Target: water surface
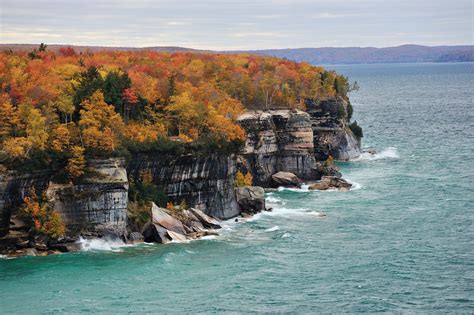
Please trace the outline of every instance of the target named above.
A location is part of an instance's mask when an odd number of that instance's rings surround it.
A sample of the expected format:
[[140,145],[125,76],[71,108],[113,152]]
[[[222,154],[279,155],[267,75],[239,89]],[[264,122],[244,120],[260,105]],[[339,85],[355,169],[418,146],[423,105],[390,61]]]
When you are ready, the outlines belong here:
[[5,313],[61,313],[100,312],[110,313],[145,312],[215,313],[228,312],[338,313],[345,312],[474,312],[473,153],[473,117],[474,63],[462,64],[355,65],[331,67],[359,82],[360,90],[351,95],[355,118],[364,129],[363,145],[380,151],[374,159],[366,156],[360,160],[340,164],[344,176],[357,184],[355,190],[348,192],[317,192],[282,190],[268,195],[268,202],[275,210],[271,213],[260,214],[247,223],[228,223],[220,237],[183,244],[149,245],[122,248],[115,251],[92,251],[44,257],[30,257],[12,260],[0,260],[0,312]]

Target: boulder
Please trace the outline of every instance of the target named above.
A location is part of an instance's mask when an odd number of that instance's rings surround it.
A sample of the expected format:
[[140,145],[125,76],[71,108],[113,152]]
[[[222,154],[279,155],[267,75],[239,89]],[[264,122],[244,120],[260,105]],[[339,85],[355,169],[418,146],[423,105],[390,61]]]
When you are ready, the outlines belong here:
[[206,228],[215,229],[219,229],[221,228],[220,223],[218,220],[212,217],[207,215],[201,211],[197,209],[193,208],[188,209],[196,216],[203,225]]
[[301,187],[302,183],[301,179],[298,178],[295,174],[287,172],[278,172],[272,175],[272,179],[275,184],[279,186],[286,186]]
[[170,239],[174,241],[183,242],[187,241],[187,239],[185,235],[168,230],[167,232]]
[[128,239],[129,243],[134,244],[140,243],[144,242],[144,237],[141,233],[137,232],[131,232]]
[[151,222],[147,222],[143,227],[141,233],[144,237],[144,241],[146,242],[150,242],[163,243],[163,244],[167,243],[171,241],[171,239],[168,235],[168,230],[158,224],[155,224]]
[[242,210],[244,212],[256,213],[265,210],[265,205],[264,188],[257,186],[246,186],[244,187],[239,187],[235,189],[236,199]]
[[160,208],[154,203],[152,203],[152,215],[151,220],[153,224],[157,224],[163,227],[168,230],[178,233],[182,234],[186,234],[186,230],[181,221],[178,220],[169,214],[167,213],[166,209]]
[[320,181],[315,183],[308,188],[311,190],[326,190],[330,188],[333,188],[344,191],[348,191],[352,185],[345,180],[341,178],[339,178],[335,176],[323,176]]
[[195,232],[202,231],[206,228],[204,226],[198,218],[189,210],[182,210],[183,215],[185,215],[188,219],[187,223],[186,221],[186,226],[188,227],[190,231]]

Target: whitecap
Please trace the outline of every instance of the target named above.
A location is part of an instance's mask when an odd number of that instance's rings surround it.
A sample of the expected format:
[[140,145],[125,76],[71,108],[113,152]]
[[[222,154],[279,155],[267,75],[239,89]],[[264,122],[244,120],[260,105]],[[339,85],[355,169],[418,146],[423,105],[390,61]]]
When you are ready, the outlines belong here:
[[122,251],[122,247],[133,246],[125,244],[121,239],[115,238],[117,239],[105,238],[99,238],[85,239],[81,237],[78,242],[81,246],[81,250],[86,251],[107,251],[120,252]]
[[285,233],[280,237],[282,238],[286,238],[291,237],[291,234],[289,233]]
[[273,203],[281,204],[285,204],[285,202],[281,199],[277,197],[273,196],[269,196],[265,198],[266,202]]
[[273,226],[273,227],[266,229],[265,232],[271,232],[279,230],[279,226]]
[[353,161],[371,161],[383,159],[398,159],[399,155],[398,151],[396,147],[389,147],[377,153],[364,152],[358,157],[354,159],[350,160]]
[[0,253],[0,259],[7,259],[9,258],[5,255],[1,255]]

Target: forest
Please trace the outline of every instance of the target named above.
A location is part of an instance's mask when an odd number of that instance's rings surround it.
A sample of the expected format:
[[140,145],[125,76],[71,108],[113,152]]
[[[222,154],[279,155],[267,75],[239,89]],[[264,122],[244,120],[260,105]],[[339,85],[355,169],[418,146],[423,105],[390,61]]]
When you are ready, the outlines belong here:
[[197,150],[237,150],[245,138],[244,130],[236,123],[236,118],[246,109],[304,108],[304,99],[318,100],[337,97],[346,98],[350,86],[346,77],[303,62],[299,63],[283,59],[243,54],[188,53],[161,53],[149,51],[121,51],[77,52],[71,47],[64,47],[56,51],[48,50],[47,45],[41,44],[37,50],[13,52],[8,49],[0,53],[0,163],[11,169],[35,169],[48,167],[64,170],[64,174],[72,181],[84,175],[87,159],[105,156],[126,156],[135,151],[166,151],[190,148]]

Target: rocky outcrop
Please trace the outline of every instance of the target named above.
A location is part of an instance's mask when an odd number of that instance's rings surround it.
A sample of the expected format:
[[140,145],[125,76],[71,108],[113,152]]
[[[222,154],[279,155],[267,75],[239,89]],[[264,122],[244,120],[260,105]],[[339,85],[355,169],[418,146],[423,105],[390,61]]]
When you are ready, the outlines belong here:
[[123,160],[111,158],[103,160],[93,160],[88,163],[89,170],[88,174],[80,183],[74,184],[59,184],[51,182],[47,190],[47,196],[53,205],[54,209],[59,212],[66,226],[69,233],[91,232],[102,235],[111,234],[119,236],[126,236],[128,193],[129,184],[126,171]]
[[314,153],[317,160],[325,160],[330,156],[338,160],[347,160],[355,158],[361,154],[360,143],[349,128],[349,120],[352,109],[350,103],[342,99],[330,99],[332,100],[318,101],[306,100],[305,104],[311,121],[314,138]]
[[240,206],[243,212],[248,213],[257,213],[266,210],[265,205],[264,188],[257,186],[246,186],[244,187],[239,187],[235,189],[236,198],[237,202]]
[[345,180],[344,179],[333,176],[323,176],[320,181],[317,182],[309,186],[310,191],[311,190],[320,190],[335,189],[343,191],[348,191],[352,186],[352,184],[351,184]]
[[215,232],[205,229],[208,228],[220,228],[219,222],[215,219],[208,216],[199,210],[191,208],[192,209],[177,209],[174,211],[170,211],[166,209],[160,208],[153,203],[151,207],[151,214],[150,221],[145,224],[141,233],[143,235],[146,242],[169,243],[167,242],[173,241],[182,242],[202,237],[208,235],[216,235]]
[[272,177],[273,183],[277,186],[282,186],[299,187],[303,184],[302,180],[295,175],[295,174],[288,172],[279,172],[272,175]]
[[228,156],[222,155],[214,155],[199,157],[190,156],[172,157],[157,154],[153,155],[140,154],[133,157],[132,161],[129,163],[128,170],[131,177],[138,178],[141,171],[147,171],[151,172],[153,179],[153,183],[160,187],[172,202],[179,204],[184,200],[188,206],[199,209],[209,215],[222,219],[226,219],[238,216],[241,210],[235,200],[234,185],[236,170],[236,158],[233,154]]
[[309,114],[299,110],[272,110],[268,111],[250,111],[245,113],[238,118],[238,121],[245,130],[247,135],[245,146],[240,155],[241,161],[252,173],[255,185],[268,186],[271,184],[271,176],[280,171],[290,172],[295,174],[302,179],[311,179],[318,178],[318,173],[315,167],[315,159],[313,153],[313,132]]

